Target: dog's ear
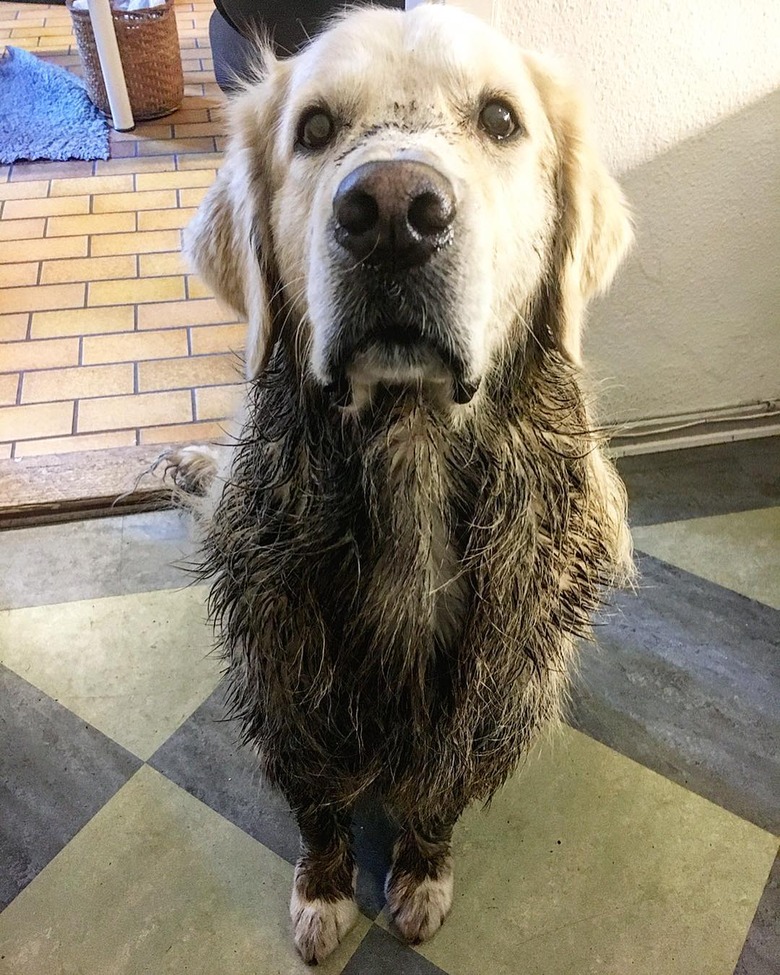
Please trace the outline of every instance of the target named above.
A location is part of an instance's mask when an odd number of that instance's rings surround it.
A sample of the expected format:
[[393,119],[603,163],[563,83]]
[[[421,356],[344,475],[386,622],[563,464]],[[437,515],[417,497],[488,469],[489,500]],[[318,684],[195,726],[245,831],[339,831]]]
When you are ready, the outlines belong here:
[[224,162],[214,183],[185,231],[184,244],[186,254],[198,273],[219,298],[247,321],[246,378],[253,379],[267,364],[275,339],[273,301],[278,284],[269,218],[271,197],[269,182],[271,143],[285,84],[285,66],[276,60],[269,49],[259,50],[256,79],[235,96],[227,109],[229,135]]
[[525,60],[541,97],[556,143],[556,186],[558,218],[553,257],[553,278],[550,284],[554,320],[551,324],[558,347],[573,361],[579,364],[583,313],[588,302],[592,297],[608,288],[633,239],[633,233],[628,207],[619,186],[607,171],[595,148],[585,106],[575,88],[558,65],[537,55],[525,53]]

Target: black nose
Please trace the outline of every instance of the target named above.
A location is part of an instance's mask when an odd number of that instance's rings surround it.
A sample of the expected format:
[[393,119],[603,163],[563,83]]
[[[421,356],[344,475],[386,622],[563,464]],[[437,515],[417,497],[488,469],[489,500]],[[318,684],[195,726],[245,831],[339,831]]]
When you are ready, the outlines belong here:
[[430,165],[412,160],[371,161],[358,167],[345,177],[339,186],[333,201],[336,240],[353,257],[368,264],[399,270],[423,264],[449,240],[456,207],[453,188],[448,179]]

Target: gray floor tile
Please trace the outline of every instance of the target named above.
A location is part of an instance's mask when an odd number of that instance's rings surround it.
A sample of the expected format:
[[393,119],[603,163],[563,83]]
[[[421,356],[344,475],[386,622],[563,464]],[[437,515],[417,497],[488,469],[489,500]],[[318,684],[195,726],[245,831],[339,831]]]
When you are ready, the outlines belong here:
[[283,798],[263,782],[256,758],[250,749],[241,745],[238,739],[239,729],[236,722],[226,720],[223,689],[219,686],[209,697],[149,759],[150,765],[291,864],[297,859],[299,845],[298,831],[290,810]]
[[408,946],[404,945],[385,931],[376,926],[371,928],[346,966],[342,975],[441,975],[442,970]]
[[[225,720],[224,692],[219,687],[149,760],[152,766],[290,863],[294,863],[299,853],[299,833],[290,809],[280,794],[263,782],[254,753],[238,742],[239,730],[236,722]],[[358,868],[357,901],[367,917],[376,917],[384,905],[383,887],[395,833],[394,827],[374,804],[367,803],[357,811],[353,827],[354,847]]]
[[0,562],[5,567],[0,582],[0,609],[17,608],[184,586],[192,583],[192,577],[177,564],[189,560],[193,549],[188,518],[174,510],[79,521],[0,532]]
[[777,747],[780,736],[780,612],[647,556],[639,557],[641,579],[637,594],[619,594],[606,624],[597,628],[598,647],[583,647],[580,672],[574,684],[572,723],[592,736],[731,811],[771,831],[780,833],[780,758]]
[[0,665],[0,836],[0,909],[12,901],[130,777],[140,765],[139,760],[30,684]]
[[668,452],[625,457],[618,460],[618,468],[628,487],[632,524],[641,525],[755,509],[780,504],[780,436]]
[[365,915],[375,919],[385,907],[384,882],[391,863],[392,847],[398,832],[395,824],[389,820],[379,805],[369,801],[361,805],[356,811],[353,825],[354,849],[356,860],[358,864],[357,901]]
[[126,515],[122,520],[120,559],[117,574],[122,593],[141,592],[189,585],[193,583],[192,562],[197,546],[191,518],[186,513],[173,510]]
[[780,970],[780,857],[776,858],[750,929],[747,940],[740,956],[734,975],[776,975]]

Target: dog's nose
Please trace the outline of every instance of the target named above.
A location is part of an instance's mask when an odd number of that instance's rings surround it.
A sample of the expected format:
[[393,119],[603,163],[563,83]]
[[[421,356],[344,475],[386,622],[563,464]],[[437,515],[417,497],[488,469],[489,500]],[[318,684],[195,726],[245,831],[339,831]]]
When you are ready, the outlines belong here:
[[450,181],[431,165],[411,160],[365,162],[344,178],[338,188],[333,203],[336,238],[339,244],[355,258],[368,264],[399,270],[424,264],[434,252],[448,241],[456,211],[454,192]]

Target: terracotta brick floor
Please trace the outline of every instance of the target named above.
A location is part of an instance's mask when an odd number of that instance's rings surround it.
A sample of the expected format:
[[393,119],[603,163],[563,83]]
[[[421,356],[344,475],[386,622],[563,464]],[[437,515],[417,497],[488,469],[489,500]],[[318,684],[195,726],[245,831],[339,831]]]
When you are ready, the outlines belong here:
[[[215,438],[221,434],[220,420],[230,413],[240,375],[237,355],[243,347],[244,328],[185,267],[180,254],[181,232],[214,177],[224,143],[219,107],[224,98],[214,82],[207,24],[213,6],[212,2],[177,2],[177,19],[185,76],[185,100],[180,110],[164,119],[138,125],[133,133],[112,133],[111,160],[93,162],[23,162],[0,168],[0,460],[82,450]],[[66,7],[0,2],[0,43],[22,47],[78,73],[79,59]]]

